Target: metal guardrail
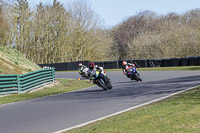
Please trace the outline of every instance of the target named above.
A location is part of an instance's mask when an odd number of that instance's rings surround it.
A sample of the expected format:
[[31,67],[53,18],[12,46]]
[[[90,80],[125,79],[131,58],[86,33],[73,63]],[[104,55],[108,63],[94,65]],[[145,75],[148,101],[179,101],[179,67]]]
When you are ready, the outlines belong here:
[[35,89],[45,85],[47,84],[54,83],[55,81],[55,68],[52,68],[48,69],[43,69],[36,71],[28,73],[21,75],[0,75],[0,94],[5,94],[20,93],[24,93]]

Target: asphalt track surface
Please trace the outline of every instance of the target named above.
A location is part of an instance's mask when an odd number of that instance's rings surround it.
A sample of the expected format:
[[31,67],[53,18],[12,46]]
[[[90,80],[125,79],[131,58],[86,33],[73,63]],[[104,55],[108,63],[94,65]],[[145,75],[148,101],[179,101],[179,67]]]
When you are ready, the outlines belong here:
[[[200,71],[168,71],[166,72],[140,72],[143,82],[138,82],[132,81],[124,76],[121,72],[108,72],[107,74],[111,81],[113,86],[113,90],[104,91],[102,88],[95,86],[77,91],[56,95],[30,100],[14,103],[2,105],[0,107],[0,133],[49,133],[59,131],[65,129],[84,123],[110,115],[114,113],[122,111],[132,107],[140,105],[159,98],[167,96],[192,87],[200,85]],[[69,72],[67,73],[56,73],[56,78],[74,78],[78,80],[79,76],[78,72]]]

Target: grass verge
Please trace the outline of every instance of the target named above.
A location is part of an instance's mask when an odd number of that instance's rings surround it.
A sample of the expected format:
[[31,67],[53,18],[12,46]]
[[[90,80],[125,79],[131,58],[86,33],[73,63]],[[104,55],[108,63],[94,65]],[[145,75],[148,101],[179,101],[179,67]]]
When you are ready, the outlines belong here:
[[56,82],[57,82],[54,86],[50,87],[43,87],[45,88],[37,91],[36,91],[23,94],[12,94],[7,96],[1,97],[0,98],[0,105],[3,104],[14,102],[20,101],[27,100],[40,97],[51,95],[62,93],[68,92],[76,90],[83,88],[85,88],[89,87],[93,85],[92,83],[88,83],[88,81],[84,80],[79,80],[61,79],[57,79]]
[[72,133],[123,133],[161,133],[196,133],[200,131],[200,87],[199,87],[172,97],[168,99],[146,106],[115,116],[111,117],[110,118],[93,123],[82,128],[75,129],[67,132]]

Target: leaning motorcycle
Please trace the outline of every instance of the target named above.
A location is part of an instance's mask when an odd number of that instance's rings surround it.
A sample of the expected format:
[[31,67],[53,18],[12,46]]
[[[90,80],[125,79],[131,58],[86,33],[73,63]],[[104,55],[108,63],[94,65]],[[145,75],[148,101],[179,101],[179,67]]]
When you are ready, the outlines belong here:
[[103,88],[105,90],[112,89],[112,85],[111,84],[110,79],[107,78],[106,74],[102,74],[101,71],[96,70],[93,72],[92,79],[93,77],[93,82],[98,85],[98,86]]
[[89,79],[88,72],[88,68],[84,68],[84,69],[79,70],[79,73],[82,77],[83,78]]
[[142,81],[141,77],[140,77],[139,73],[136,72],[136,68],[134,67],[132,67],[128,69],[127,74],[127,78],[128,76],[131,80]]

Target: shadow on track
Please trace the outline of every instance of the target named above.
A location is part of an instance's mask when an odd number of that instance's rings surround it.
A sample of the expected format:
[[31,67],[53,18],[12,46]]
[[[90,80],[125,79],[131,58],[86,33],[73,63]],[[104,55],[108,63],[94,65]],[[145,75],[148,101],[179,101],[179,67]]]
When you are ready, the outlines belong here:
[[130,80],[130,81],[117,82],[111,84],[113,85],[118,84],[131,83],[141,83],[134,80]]

